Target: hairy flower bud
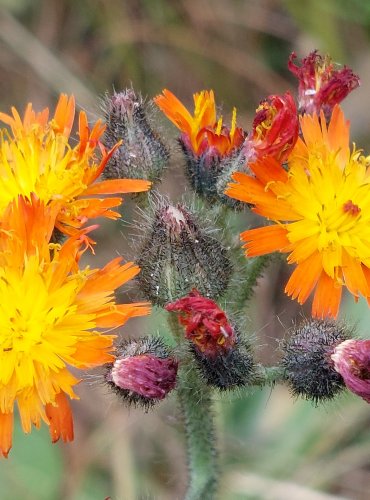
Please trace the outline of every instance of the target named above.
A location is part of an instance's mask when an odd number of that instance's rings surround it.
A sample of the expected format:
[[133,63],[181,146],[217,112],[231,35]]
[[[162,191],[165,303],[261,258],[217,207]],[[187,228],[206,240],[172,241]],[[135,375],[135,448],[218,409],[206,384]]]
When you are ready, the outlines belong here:
[[192,350],[198,365],[204,377],[209,384],[224,390],[251,383],[254,373],[254,364],[252,356],[246,345],[240,342],[235,327],[231,324],[223,310],[212,300],[202,296],[195,288],[187,296],[167,305],[166,310],[179,313],[179,323],[185,327],[185,337],[191,342]]
[[370,340],[363,340],[349,339],[341,343],[335,347],[334,352],[331,357],[334,363],[335,370],[343,377],[345,384],[349,390],[361,397],[370,404]]
[[341,69],[335,69],[335,65],[329,55],[324,57],[315,50],[306,57],[302,59],[301,66],[297,66],[294,62],[297,56],[294,52],[290,56],[288,64],[288,68],[299,80],[298,96],[299,108],[300,113],[319,114],[322,109],[326,117],[329,118],[335,105],[340,103],[350,92],[359,86],[360,82],[358,76],[353,73],[351,69],[345,66]]
[[150,116],[150,106],[144,102],[140,94],[136,95],[133,89],[126,89],[125,91],[106,96],[104,103],[105,118],[107,124],[104,136],[104,143],[106,147],[110,148],[118,142],[122,141],[121,146],[116,149],[105,169],[104,174],[106,178],[141,178],[153,181],[159,180],[163,170],[167,165],[169,158],[168,150],[157,133],[152,130]]
[[294,396],[301,396],[306,399],[311,400],[316,404],[321,401],[331,399],[345,387],[342,377],[334,368],[334,362],[331,357],[336,347],[348,338],[349,334],[344,326],[333,321],[317,320],[312,320],[305,321],[293,330],[291,338],[283,343],[282,348],[284,354],[282,364],[285,371],[285,377],[289,384]]
[[128,341],[120,345],[117,350],[118,355],[115,361],[110,365],[105,375],[105,379],[108,384],[127,404],[140,405],[146,408],[165,398],[170,391],[175,388],[178,365],[178,363],[174,358],[170,356],[169,351],[160,338],[154,337],[150,337]]
[[145,241],[137,260],[141,270],[138,280],[141,289],[147,298],[155,304],[161,306],[183,296],[195,287],[205,296],[216,298],[224,292],[228,284],[233,269],[227,255],[227,251],[218,240],[208,234],[206,230],[200,228],[194,217],[184,205],[180,204],[173,206],[161,200],[156,206],[152,223],[148,230],[150,234]]

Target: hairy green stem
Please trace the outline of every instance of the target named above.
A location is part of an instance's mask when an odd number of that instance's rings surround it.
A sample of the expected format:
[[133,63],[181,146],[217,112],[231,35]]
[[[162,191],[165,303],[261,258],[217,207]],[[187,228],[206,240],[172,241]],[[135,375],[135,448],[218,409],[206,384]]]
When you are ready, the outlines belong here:
[[187,444],[187,456],[189,471],[189,484],[185,500],[213,500],[215,497],[218,479],[217,454],[214,446],[215,436],[213,417],[211,410],[211,394],[210,390],[201,380],[197,371],[192,363],[188,362],[183,365],[180,371],[177,393],[184,421]]
[[211,500],[215,498],[218,480],[217,453],[215,447],[215,433],[212,409],[211,390],[202,380],[193,360],[187,349],[182,350],[183,338],[183,328],[179,325],[177,315],[171,312],[168,317],[168,322],[173,335],[179,345],[182,359],[178,375],[177,394],[185,428],[187,455],[187,460],[189,471],[189,486],[184,500]]
[[261,255],[263,256],[256,257],[252,259],[247,260],[246,270],[242,273],[246,275],[246,279],[242,280],[240,286],[233,302],[233,308],[237,311],[242,310],[245,305],[247,301],[251,299],[253,295],[254,287],[256,286],[257,280],[261,275],[264,269],[270,260],[270,255]]

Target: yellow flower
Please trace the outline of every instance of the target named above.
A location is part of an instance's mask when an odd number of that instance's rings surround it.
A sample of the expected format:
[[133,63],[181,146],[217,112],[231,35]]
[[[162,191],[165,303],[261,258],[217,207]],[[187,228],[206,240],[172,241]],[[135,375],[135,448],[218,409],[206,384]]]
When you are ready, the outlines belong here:
[[78,269],[78,260],[88,244],[87,228],[70,238],[61,246],[49,242],[60,207],[56,204],[47,206],[32,196],[30,201],[20,197],[5,209],[0,230],[0,452],[6,457],[11,447],[14,403],[17,403],[23,430],[27,433],[31,431],[32,424],[38,428],[43,420],[48,425],[53,443],[61,438],[65,441],[73,440],[73,420],[67,397],[77,398],[72,388],[78,381],[68,368],[86,369],[110,362],[114,359],[112,343],[115,335],[104,333],[123,325],[130,317],[148,314],[149,308],[147,303],[116,304],[114,290],[137,274],[140,269],[132,263],[120,264],[121,258],[114,259],[101,269]]
[[231,183],[226,192],[231,197],[253,204],[255,212],[276,222],[276,224],[246,231],[241,236],[245,242],[246,254],[252,257],[276,251],[288,253],[288,263],[297,265],[285,288],[286,293],[303,304],[315,288],[312,311],[315,317],[336,317],[339,310],[342,289],[345,285],[357,300],[360,294],[370,300],[370,172],[367,159],[357,151],[349,152],[349,124],[338,105],[334,110],[328,128],[322,112],[320,117],[306,115],[301,118],[302,139],[299,139],[289,158],[287,172],[275,159],[267,158],[250,165],[255,177],[240,173],[234,174],[235,183]]
[[[104,169],[115,148],[107,152],[99,141],[106,127],[98,120],[90,130],[84,111],[79,113],[79,140],[70,146],[69,139],[74,120],[75,110],[75,98],[61,95],[53,117],[49,122],[49,110],[45,109],[39,113],[35,113],[32,104],[28,104],[22,121],[16,109],[12,108],[12,117],[0,112],[0,120],[12,128],[10,132],[3,128],[0,134],[0,217],[9,203],[16,199],[19,195],[30,198],[32,192],[46,204],[56,201],[60,202],[60,210],[56,219],[56,227],[65,234],[73,235],[89,218],[102,216],[114,219],[119,217],[119,213],[110,209],[121,204],[121,197],[98,198],[94,195],[147,191],[151,184],[146,180],[126,179],[108,180],[94,183]],[[97,159],[96,150],[98,145],[101,159]]]

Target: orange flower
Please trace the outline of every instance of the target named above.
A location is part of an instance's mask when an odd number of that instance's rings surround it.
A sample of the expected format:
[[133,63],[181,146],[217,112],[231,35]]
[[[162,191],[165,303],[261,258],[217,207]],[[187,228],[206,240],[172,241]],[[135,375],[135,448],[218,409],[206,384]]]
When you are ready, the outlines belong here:
[[[58,202],[60,207],[56,220],[56,227],[65,234],[72,235],[89,219],[101,216],[114,219],[121,215],[111,208],[119,206],[122,200],[120,196],[102,198],[95,195],[116,194],[149,190],[150,182],[144,180],[122,179],[95,182],[104,169],[116,147],[107,152],[99,141],[106,127],[98,120],[90,130],[85,112],[79,113],[79,141],[73,146],[68,143],[75,116],[75,98],[61,95],[53,117],[49,121],[49,110],[45,109],[38,114],[33,110],[32,104],[28,104],[22,121],[16,109],[12,108],[12,117],[0,112],[0,120],[11,127],[11,132],[2,129],[0,140],[0,218],[9,203],[16,199],[20,195],[30,199],[32,192],[46,204]],[[101,159],[97,161],[96,148],[100,149]]]
[[23,430],[29,434],[32,424],[39,429],[42,420],[49,426],[52,441],[73,439],[73,422],[68,398],[77,399],[73,387],[79,381],[67,368],[87,369],[110,362],[115,358],[112,354],[114,335],[104,333],[122,325],[131,317],[149,314],[148,303],[117,304],[113,291],[139,273],[139,268],[131,263],[121,265],[119,256],[101,269],[78,269],[78,260],[88,244],[86,233],[91,229],[86,228],[67,240],[62,246],[49,242],[60,207],[57,203],[46,205],[32,197],[31,201],[20,197],[5,209],[0,229],[0,443],[0,454],[7,456],[12,444],[12,437],[14,404],[17,403]]
[[355,151],[351,153],[349,147],[349,124],[337,105],[327,128],[323,111],[320,117],[306,115],[301,118],[302,139],[299,139],[288,160],[288,172],[275,159],[267,157],[250,165],[255,177],[242,173],[235,173],[233,179],[237,182],[229,184],[226,194],[234,198],[254,205],[255,212],[276,222],[275,225],[249,230],[241,234],[248,256],[252,257],[276,251],[289,253],[288,263],[295,263],[296,267],[285,288],[286,293],[303,304],[315,288],[312,312],[315,317],[337,316],[339,308],[342,289],[345,285],[357,300],[360,294],[370,300],[370,173],[367,159]]
[[176,97],[173,93],[164,88],[163,94],[156,97],[154,101],[163,112],[177,127],[182,133],[181,139],[196,155],[200,155],[210,150],[215,150],[221,157],[229,154],[236,148],[241,146],[245,137],[243,129],[236,127],[236,109],[233,110],[231,129],[224,127],[222,117],[217,118],[214,94],[212,90],[208,91],[204,90],[193,95],[194,103],[194,114],[192,115]]

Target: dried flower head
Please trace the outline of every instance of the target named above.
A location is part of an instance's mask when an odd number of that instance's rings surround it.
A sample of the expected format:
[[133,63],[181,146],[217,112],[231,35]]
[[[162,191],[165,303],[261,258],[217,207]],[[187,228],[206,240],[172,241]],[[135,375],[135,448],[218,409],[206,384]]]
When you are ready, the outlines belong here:
[[293,62],[297,57],[294,51],[290,56],[288,64],[288,69],[299,79],[298,100],[300,113],[317,114],[322,110],[328,119],[335,105],[340,103],[350,92],[359,86],[360,82],[358,76],[353,73],[351,69],[345,66],[341,69],[337,69],[330,56],[321,56],[317,51],[313,51],[306,57],[302,59],[300,67]]

